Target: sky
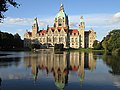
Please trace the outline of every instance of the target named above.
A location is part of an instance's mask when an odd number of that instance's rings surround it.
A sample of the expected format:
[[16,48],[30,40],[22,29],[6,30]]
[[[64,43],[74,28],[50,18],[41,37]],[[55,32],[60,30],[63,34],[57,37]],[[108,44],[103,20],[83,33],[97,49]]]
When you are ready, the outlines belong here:
[[46,29],[47,25],[52,26],[53,26],[54,21],[54,17],[55,17],[59,10],[61,2],[64,5],[65,13],[68,15],[70,28],[78,29],[78,27],[80,20],[80,16],[82,16],[84,17],[85,25],[85,29],[86,31],[91,29],[92,28],[94,29],[97,34],[97,40],[102,40],[111,30],[116,29],[120,29],[120,0],[16,0],[20,5],[20,7],[19,8],[15,8],[11,6],[10,6],[8,11],[5,13],[4,13],[6,17],[3,21],[3,23],[0,23],[0,31],[12,33],[12,34],[19,33],[23,40],[24,36],[24,32],[25,34],[26,30],[31,31],[33,22],[34,22],[34,18],[37,16],[40,29]]

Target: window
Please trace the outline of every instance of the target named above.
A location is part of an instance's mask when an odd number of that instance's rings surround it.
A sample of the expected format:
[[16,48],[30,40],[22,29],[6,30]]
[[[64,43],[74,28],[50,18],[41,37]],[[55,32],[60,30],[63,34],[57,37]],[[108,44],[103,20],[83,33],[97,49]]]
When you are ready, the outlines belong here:
[[74,38],[72,38],[71,41],[74,42]]
[[58,20],[58,26],[62,26],[62,19],[60,17]]
[[57,22],[57,18],[55,18],[55,22]]
[[58,40],[55,36],[54,41],[55,42],[59,41]]
[[60,39],[60,42],[64,42],[64,38],[62,36]]
[[48,42],[51,42],[51,38],[48,38]]
[[43,38],[43,42],[45,42],[45,38]]
[[40,37],[39,41],[42,42],[42,39]]
[[78,42],[78,38],[77,39],[76,37],[75,42]]

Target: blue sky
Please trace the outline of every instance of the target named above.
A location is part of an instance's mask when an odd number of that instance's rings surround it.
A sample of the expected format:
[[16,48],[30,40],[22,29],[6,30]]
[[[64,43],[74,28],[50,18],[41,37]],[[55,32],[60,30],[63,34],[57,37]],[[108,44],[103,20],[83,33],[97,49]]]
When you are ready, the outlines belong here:
[[88,30],[91,28],[93,28],[97,33],[97,38],[98,40],[102,40],[102,39],[107,33],[113,29],[117,29],[120,28],[120,0],[15,0],[21,4],[22,5],[18,8],[16,8],[10,7],[9,9],[5,14],[7,18],[5,19],[4,20],[2,24],[0,24],[0,30],[3,31],[13,33],[19,33],[23,39],[23,37],[26,30],[26,29],[30,31],[31,30],[31,26],[35,17],[38,17],[38,22],[41,29],[46,28],[46,26],[49,24],[51,27],[53,24],[55,15],[56,15],[59,9],[61,3],[64,5],[65,11],[68,16],[69,16],[69,20],[70,28],[78,28],[78,27],[80,16],[83,16],[85,20],[84,19],[86,26],[86,30]]

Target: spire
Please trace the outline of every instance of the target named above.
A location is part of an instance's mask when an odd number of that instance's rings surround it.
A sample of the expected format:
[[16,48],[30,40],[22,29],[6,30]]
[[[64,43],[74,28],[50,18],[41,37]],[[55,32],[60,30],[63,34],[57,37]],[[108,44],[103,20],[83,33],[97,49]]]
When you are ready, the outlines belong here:
[[37,18],[38,17],[34,18],[34,22],[33,25],[35,28],[36,26],[38,30],[39,27],[38,26]]
[[84,22],[83,16],[80,17],[80,22]]
[[64,7],[62,3],[60,6],[60,10],[58,11],[64,11]]
[[34,24],[37,24],[37,16],[34,20]]
[[36,36],[39,29],[38,22],[37,21],[37,17],[36,19],[35,17],[34,22],[32,26],[32,34],[34,38]]
[[81,29],[84,29],[85,27],[85,23],[82,15],[80,18],[80,24],[79,25]]

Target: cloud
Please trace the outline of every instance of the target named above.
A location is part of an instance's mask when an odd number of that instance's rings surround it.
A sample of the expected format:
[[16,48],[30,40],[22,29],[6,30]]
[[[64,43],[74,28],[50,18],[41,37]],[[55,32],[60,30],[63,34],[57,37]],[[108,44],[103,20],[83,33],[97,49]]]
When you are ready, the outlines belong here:
[[9,17],[5,19],[3,23],[3,24],[16,25],[30,25],[31,24],[33,20],[30,18],[11,18]]
[[[105,13],[98,14],[84,14],[82,15],[84,18],[86,30],[89,30],[91,27],[97,32],[98,40],[101,40],[103,37],[104,36],[108,33],[107,32],[111,31],[112,29],[116,29],[120,28],[120,12],[113,14],[103,14]],[[32,28],[31,27],[34,21],[34,18],[15,18],[9,17],[5,19],[4,22],[5,23],[0,23],[0,26],[4,28],[6,28],[6,32],[8,30],[9,33],[9,30],[8,29],[15,30],[12,32],[17,32],[21,34],[22,35],[24,35],[24,33],[26,30],[27,29],[31,31]],[[45,28],[46,30],[47,25],[52,26],[53,26],[54,22],[54,18],[53,16],[49,18],[38,18],[38,20],[39,28],[41,29]],[[79,27],[80,19],[80,15],[69,15],[69,22],[70,28],[77,28]]]
[[113,16],[113,22],[120,23],[120,12],[119,12],[115,14]]

